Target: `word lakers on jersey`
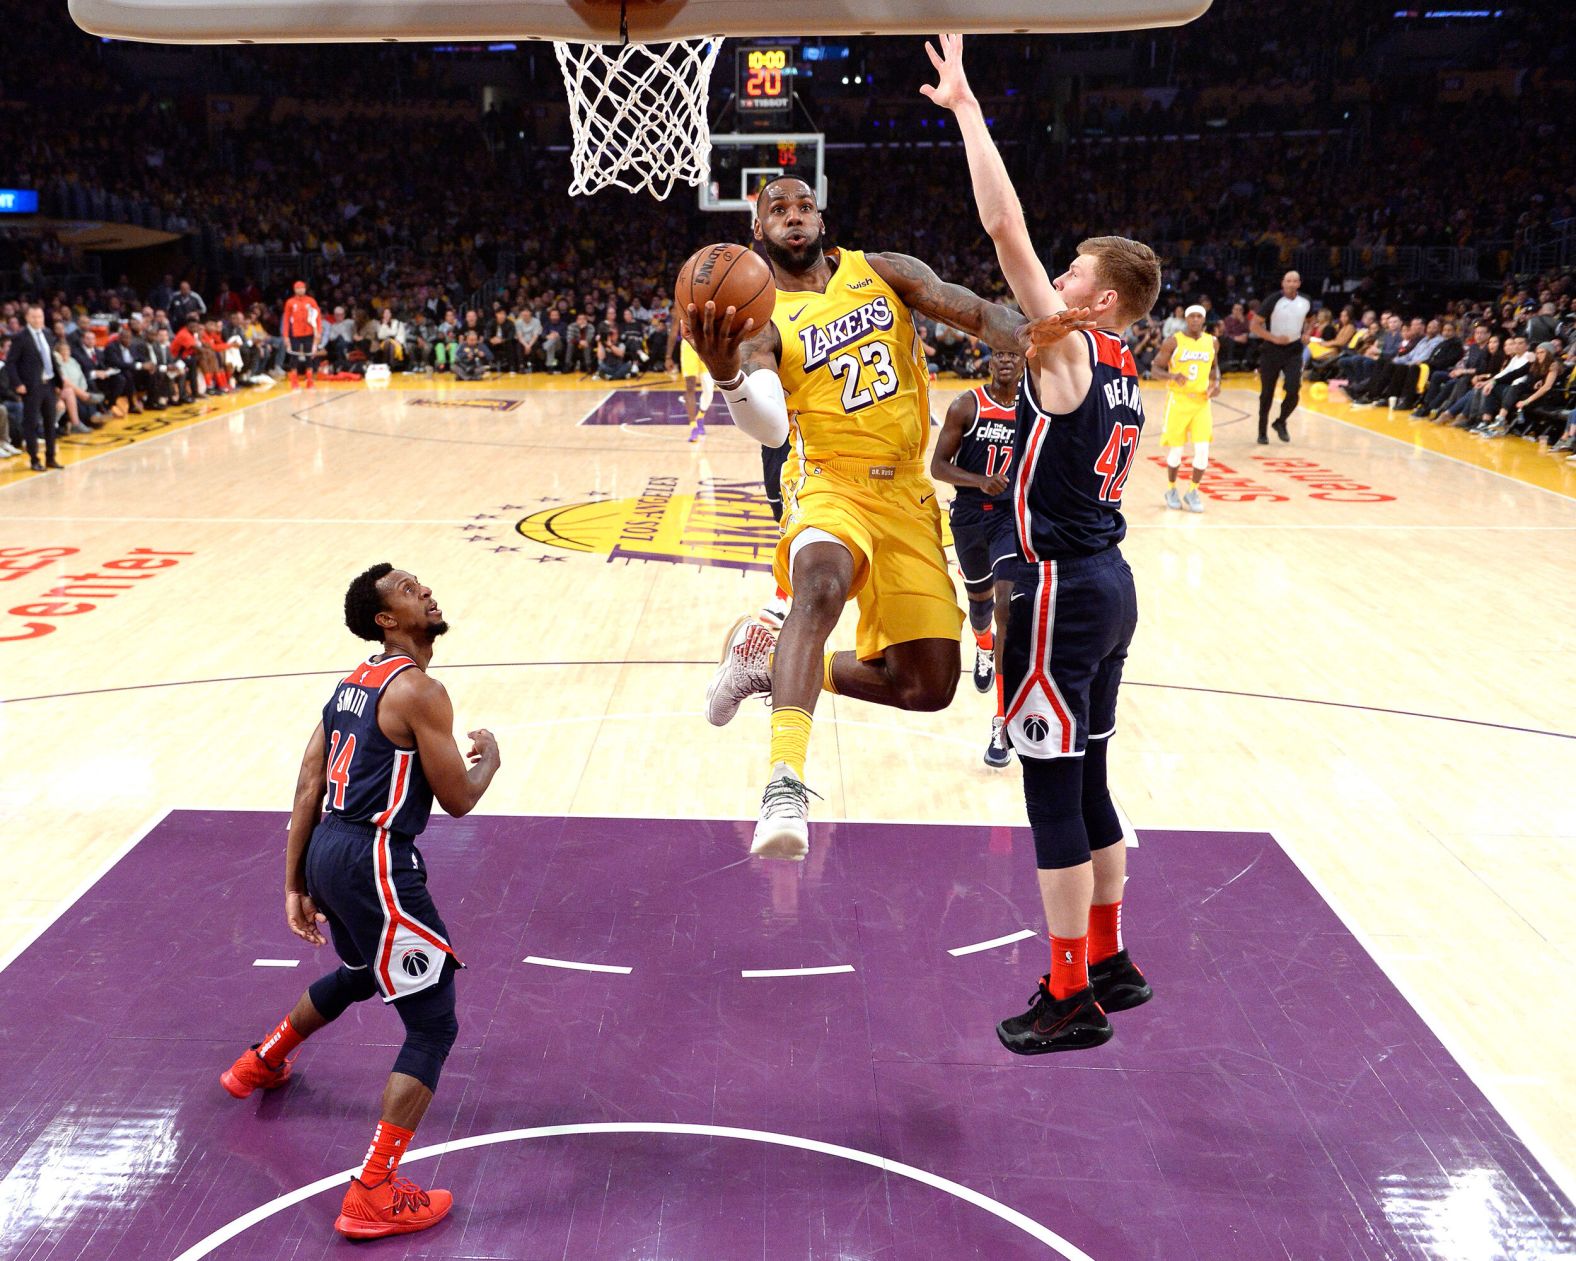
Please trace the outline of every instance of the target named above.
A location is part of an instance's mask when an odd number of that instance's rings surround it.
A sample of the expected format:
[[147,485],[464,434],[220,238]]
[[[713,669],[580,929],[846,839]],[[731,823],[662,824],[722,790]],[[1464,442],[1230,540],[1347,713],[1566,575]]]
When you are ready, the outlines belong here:
[[930,428],[928,378],[922,347],[908,309],[858,250],[829,251],[837,267],[824,293],[780,290],[772,318],[782,342],[779,370],[790,415],[789,454],[782,476],[785,511],[773,568],[778,582],[791,592],[790,564],[796,539],[807,529],[822,531],[844,544],[853,556],[854,575],[848,596],[860,605],[855,651],[862,660],[880,656],[889,645],[925,638],[957,639],[963,618],[946,565],[936,491],[923,469]]
[[1183,384],[1173,381],[1168,384],[1168,399],[1161,445],[1165,447],[1183,446],[1186,442],[1204,443],[1212,441],[1212,412],[1209,392],[1217,346],[1216,338],[1207,332],[1195,337],[1181,330],[1174,335],[1175,348],[1170,358],[1170,370],[1187,377]]

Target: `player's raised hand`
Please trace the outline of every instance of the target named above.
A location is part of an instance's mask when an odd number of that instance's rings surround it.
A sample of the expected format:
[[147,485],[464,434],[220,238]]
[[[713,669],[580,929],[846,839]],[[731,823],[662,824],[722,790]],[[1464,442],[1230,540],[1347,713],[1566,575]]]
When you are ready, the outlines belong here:
[[926,52],[940,79],[937,85],[921,85],[920,92],[937,105],[948,110],[956,110],[962,105],[977,103],[963,68],[963,38],[961,34],[942,34],[937,37],[942,49],[939,54],[928,40],[925,45]]
[[286,893],[286,914],[288,926],[295,935],[315,946],[321,946],[327,942],[319,926],[326,922],[326,916],[317,910],[311,897],[305,893],[292,891]]
[[714,379],[720,381],[733,380],[740,372],[740,343],[756,328],[753,318],[737,323],[737,310],[732,305],[720,310],[713,301],[708,300],[702,309],[692,302],[686,307],[683,332]]
[[1039,352],[1060,342],[1076,331],[1092,330],[1097,327],[1088,308],[1068,308],[1020,326],[1018,335],[1027,357],[1034,358]]

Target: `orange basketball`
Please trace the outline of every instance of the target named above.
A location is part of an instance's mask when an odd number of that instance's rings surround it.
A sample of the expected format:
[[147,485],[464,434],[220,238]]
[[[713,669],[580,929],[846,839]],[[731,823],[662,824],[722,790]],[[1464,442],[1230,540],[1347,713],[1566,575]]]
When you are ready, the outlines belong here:
[[702,248],[687,260],[678,274],[674,292],[677,319],[687,322],[686,309],[691,302],[702,311],[707,301],[714,301],[719,318],[729,305],[736,309],[733,327],[737,330],[748,320],[754,320],[753,332],[759,332],[769,321],[775,306],[776,291],[771,269],[763,258],[748,247],[729,243],[717,243]]

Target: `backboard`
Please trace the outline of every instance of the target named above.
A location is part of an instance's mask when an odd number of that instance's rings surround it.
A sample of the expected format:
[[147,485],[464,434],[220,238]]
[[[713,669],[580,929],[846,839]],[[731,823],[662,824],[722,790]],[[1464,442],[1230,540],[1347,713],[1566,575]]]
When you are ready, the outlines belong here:
[[633,42],[659,42],[718,34],[734,37],[877,34],[1094,32],[1179,25],[1195,19],[1209,7],[1210,0],[789,0],[785,3],[752,4],[737,0],[444,0],[69,0],[70,14],[81,28],[104,37],[165,43],[330,42],[550,39],[586,42],[619,42],[622,19]]
[[818,133],[770,133],[726,134],[712,133],[708,176],[698,185],[700,210],[753,212],[755,195],[767,181],[787,173],[801,178],[815,190],[818,205],[825,206],[827,190],[824,162],[824,136]]

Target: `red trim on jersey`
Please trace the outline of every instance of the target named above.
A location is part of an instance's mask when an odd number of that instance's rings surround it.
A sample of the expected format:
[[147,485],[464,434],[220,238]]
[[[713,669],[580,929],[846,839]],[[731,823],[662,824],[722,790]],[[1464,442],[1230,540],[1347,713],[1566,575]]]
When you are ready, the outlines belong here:
[[1016,399],[1012,405],[1003,407],[990,398],[986,391],[986,386],[973,387],[977,402],[977,415],[976,424],[979,419],[1016,419]]
[[399,655],[374,664],[370,661],[364,662],[344,680],[345,683],[375,689],[381,689],[401,670],[407,666],[416,664],[409,656]]
[[394,777],[388,805],[384,812],[374,818],[373,823],[375,827],[386,829],[403,804],[408,786],[408,770],[412,757],[407,751],[396,751]]
[[390,869],[391,859],[390,833],[380,827],[374,848],[376,876],[385,912],[385,925],[377,962],[377,971],[386,995],[393,996],[398,993],[389,968],[395,943],[397,927],[402,926],[419,938],[446,954],[452,955],[453,951],[447,942],[417,921],[405,915],[397,900]]
[[1026,560],[1037,563],[1040,559],[1033,548],[1031,515],[1028,502],[1029,490],[1035,475],[1038,457],[1049,417],[1042,411],[1031,391],[1028,398],[1036,418],[1024,451],[1018,454],[1019,471],[1014,488],[1014,508],[1020,543]]
[[1074,725],[1056,686],[1046,667],[1052,650],[1052,637],[1054,633],[1054,611],[1057,582],[1057,561],[1045,562],[1035,615],[1035,628],[1031,640],[1030,671],[1020,686],[1005,716],[1008,723],[1018,716],[1037,681],[1044,685],[1042,689],[1055,713],[1061,729],[1060,752],[1065,755],[1072,751]]
[[1137,376],[1136,364],[1130,351],[1123,340],[1119,337],[1103,330],[1095,330],[1092,335],[1098,362],[1116,368],[1125,376]]

